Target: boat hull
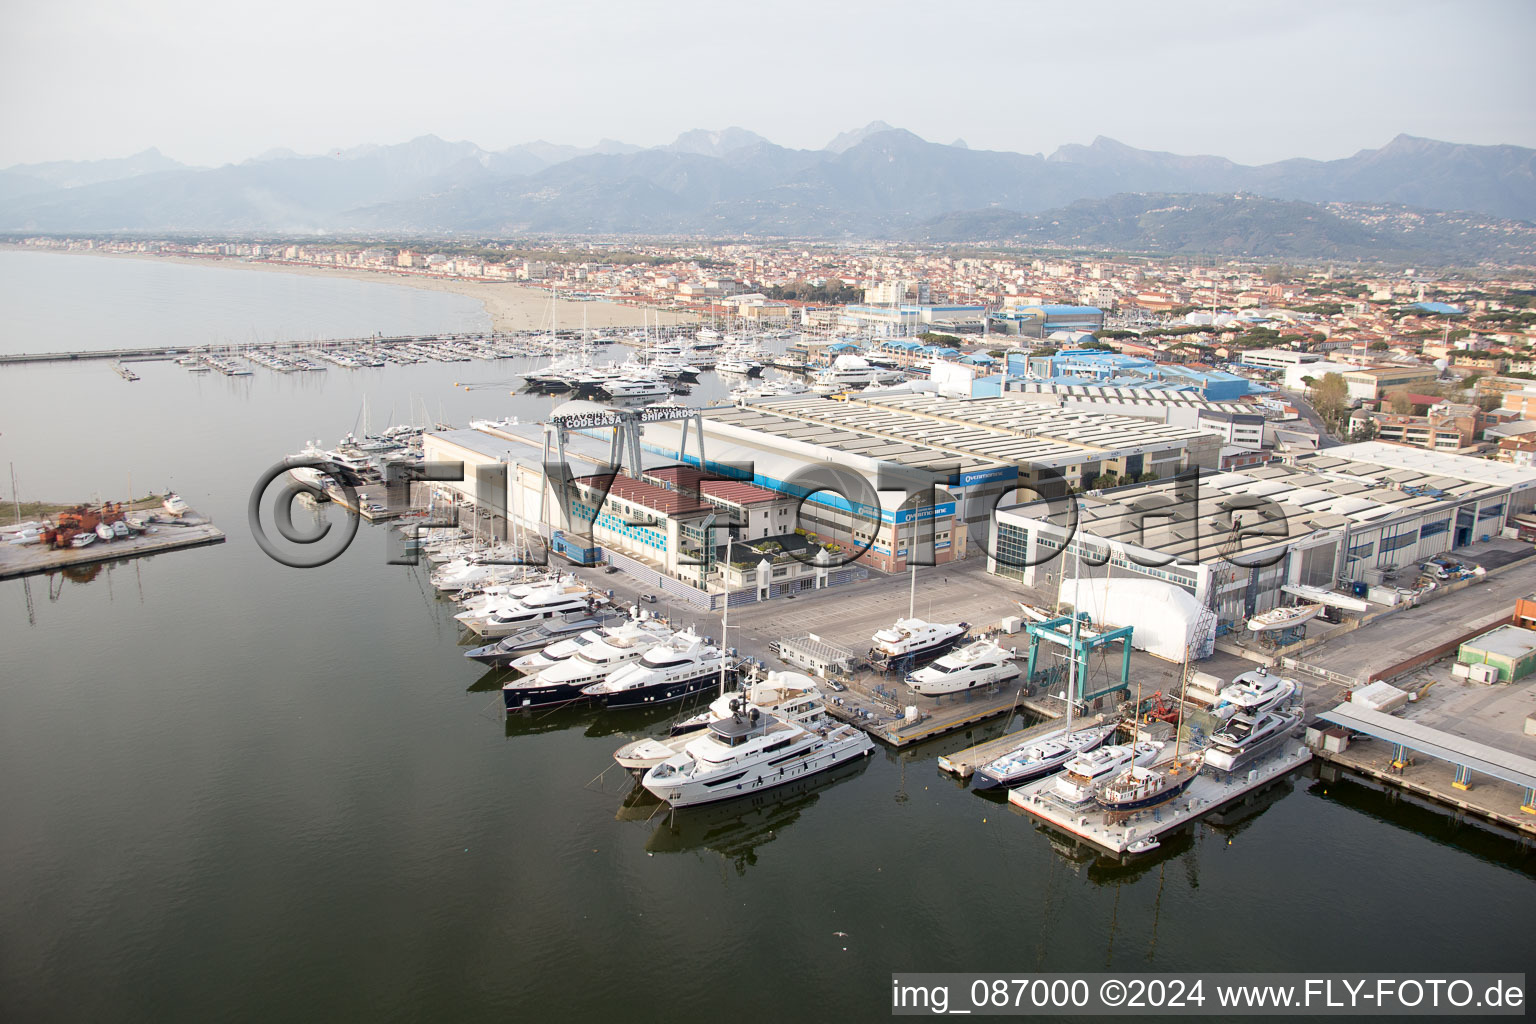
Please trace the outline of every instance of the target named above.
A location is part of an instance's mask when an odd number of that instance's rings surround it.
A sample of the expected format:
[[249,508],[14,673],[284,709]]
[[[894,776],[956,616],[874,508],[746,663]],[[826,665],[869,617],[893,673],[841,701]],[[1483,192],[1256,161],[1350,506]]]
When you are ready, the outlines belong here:
[[1182,779],[1156,792],[1132,800],[1120,801],[1109,799],[1101,792],[1097,797],[1097,802],[1106,810],[1112,812],[1129,812],[1147,809],[1161,805],[1175,799],[1188,789],[1198,775],[1198,769],[1191,769]]
[[616,709],[643,707],[672,702],[717,687],[719,682],[719,672],[715,671],[705,675],[606,694],[589,694],[590,697],[607,708]]
[[504,705],[507,712],[513,713],[586,702],[590,699],[582,691],[589,683],[560,683],[535,687],[508,686],[503,688]]
[[1070,749],[1057,756],[1032,763],[1026,768],[1004,775],[993,771],[987,766],[977,769],[972,775],[972,789],[980,791],[1015,787],[1050,774],[1062,768],[1070,761],[1081,754],[1092,751],[1104,743],[1113,732],[1112,728],[1100,726],[1090,733],[1088,741]]
[[826,771],[873,754],[873,743],[865,736],[862,743],[850,742],[812,752],[792,764],[778,766],[760,765],[746,771],[741,777],[710,788],[700,781],[690,781],[682,786],[670,787],[648,784],[646,788],[674,808],[695,806],[737,798],[748,794],[761,792]]
[[1209,748],[1205,753],[1205,764],[1213,769],[1224,772],[1238,771],[1283,745],[1295,727],[1293,720],[1290,724],[1237,750],[1221,747]]
[[968,629],[951,638],[922,647],[913,649],[897,654],[877,648],[872,649],[869,659],[871,665],[878,669],[886,670],[901,664],[913,664],[935,659],[947,653],[960,643],[968,639]]

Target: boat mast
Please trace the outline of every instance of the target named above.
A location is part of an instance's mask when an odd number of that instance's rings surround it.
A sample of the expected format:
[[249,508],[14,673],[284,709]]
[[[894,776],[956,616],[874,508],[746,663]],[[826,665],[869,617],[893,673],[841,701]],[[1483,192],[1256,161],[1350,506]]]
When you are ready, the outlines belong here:
[[731,564],[731,555],[733,536],[732,532],[727,527],[727,538],[725,571],[721,572],[722,587],[725,603],[722,614],[722,634],[720,647],[722,656],[720,672],[720,696],[724,696],[726,692],[727,640],[729,601],[730,594],[727,573]]
[[909,597],[909,618],[915,618],[915,601],[916,563],[913,559],[913,549],[915,545],[916,525],[914,520],[913,527],[913,537],[909,539],[908,557],[910,564],[910,575],[911,579]]
[[1072,611],[1073,622],[1070,632],[1069,655],[1069,671],[1067,691],[1066,738],[1071,739],[1073,714],[1077,685],[1077,670],[1080,612],[1080,576],[1081,560],[1080,553],[1081,537],[1074,550],[1074,595]]

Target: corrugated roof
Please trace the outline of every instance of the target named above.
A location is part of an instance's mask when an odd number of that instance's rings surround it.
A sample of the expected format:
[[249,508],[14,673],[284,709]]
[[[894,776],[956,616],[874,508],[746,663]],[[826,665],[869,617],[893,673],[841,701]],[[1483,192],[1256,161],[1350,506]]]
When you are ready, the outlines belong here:
[[784,501],[786,496],[748,482],[713,478],[700,481],[705,474],[696,467],[682,466],[670,466],[649,471],[646,475],[676,489],[699,492],[710,498],[741,506]]
[[[676,517],[707,511],[711,508],[707,503],[695,499],[686,492],[668,489],[620,474],[614,477],[607,496],[637,504],[660,515]],[[604,487],[604,479],[598,476],[585,476],[574,478],[576,483],[600,490]]]

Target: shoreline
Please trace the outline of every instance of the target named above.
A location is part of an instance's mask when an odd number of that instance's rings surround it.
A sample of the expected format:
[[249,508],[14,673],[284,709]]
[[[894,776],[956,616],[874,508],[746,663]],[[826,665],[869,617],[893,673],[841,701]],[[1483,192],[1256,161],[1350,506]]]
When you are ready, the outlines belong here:
[[[430,277],[394,272],[251,260],[242,258],[107,252],[36,248],[12,244],[1,246],[4,250],[144,260],[191,266],[212,267],[346,279],[462,295],[478,301],[490,319],[493,332],[548,330],[551,298],[547,291],[525,284]],[[602,300],[580,301],[561,298],[556,307],[556,326],[565,330],[585,323],[590,328],[640,327],[646,323],[674,324],[695,322],[693,315]]]

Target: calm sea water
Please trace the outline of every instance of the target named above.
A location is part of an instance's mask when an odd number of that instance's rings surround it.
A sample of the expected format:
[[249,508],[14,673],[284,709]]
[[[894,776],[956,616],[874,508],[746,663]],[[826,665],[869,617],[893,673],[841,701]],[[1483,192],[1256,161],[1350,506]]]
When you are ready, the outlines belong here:
[[0,353],[91,350],[152,346],[235,345],[292,340],[488,330],[491,322],[479,302],[469,297],[368,281],[239,269],[229,265],[201,266],[116,256],[0,250]]
[[[722,1014],[745,1020],[884,1018],[893,970],[1516,969],[1528,959],[1534,865],[1507,842],[1352,784],[1297,777],[1224,825],[1199,826],[1132,867],[1111,866],[1054,841],[1023,816],[959,788],[937,772],[933,757],[968,744],[963,735],[901,756],[884,751],[860,769],[760,807],[707,810],[676,823],[628,810],[615,771],[593,784],[625,737],[665,728],[665,719],[575,713],[504,724],[480,674],[461,658],[450,606],[434,600],[418,569],[386,565],[384,530],[365,527],[347,554],[323,568],[299,572],[270,562],[251,541],[243,510],[255,476],[310,437],[333,439],[356,424],[366,395],[375,423],[421,416],[541,415],[551,401],[453,385],[506,379],[527,366],[503,362],[230,378],[191,375],[170,363],[143,364],[133,385],[98,364],[0,368],[0,461],[14,461],[23,496],[70,499],[174,486],[227,530],[227,544],[111,566],[92,574],[0,584],[4,658],[0,681],[0,1018],[8,1020],[509,1019],[673,1020]],[[76,291],[80,258],[46,258],[32,291],[11,296],[8,315],[36,325],[81,306],[122,335],[191,337],[207,312],[180,321],[178,307],[100,309],[101,291]],[[438,294],[382,286],[426,330],[447,329]],[[206,271],[259,306],[278,274]],[[316,292],[288,317],[352,327]],[[102,261],[97,274],[139,274],[138,263]]]

